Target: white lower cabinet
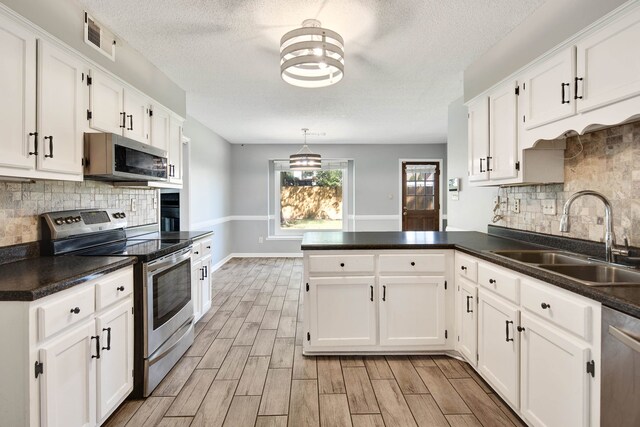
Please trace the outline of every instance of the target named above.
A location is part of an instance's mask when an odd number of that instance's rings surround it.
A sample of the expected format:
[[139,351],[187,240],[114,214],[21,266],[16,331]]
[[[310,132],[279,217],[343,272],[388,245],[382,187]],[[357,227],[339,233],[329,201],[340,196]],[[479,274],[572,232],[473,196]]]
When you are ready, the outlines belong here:
[[585,369],[590,358],[590,350],[587,345],[565,334],[543,321],[538,320],[532,315],[523,312],[521,318],[522,336],[521,345],[521,410],[525,418],[534,426],[558,427],[571,426],[589,426],[589,375]]
[[517,330],[519,315],[518,307],[501,299],[487,291],[480,289],[478,293],[478,370],[500,393],[513,407],[519,408],[519,339]]
[[445,343],[445,276],[423,276],[391,277],[381,276],[378,291],[380,314],[380,345],[432,345]]
[[469,362],[473,367],[477,366],[477,289],[475,285],[465,279],[460,278],[458,284],[458,302],[457,309],[459,310],[458,315],[458,350]]
[[211,281],[212,257],[212,238],[210,235],[194,240],[192,252],[192,265],[191,284],[192,298],[194,310],[194,322],[197,322],[211,307],[212,298]]
[[374,345],[376,341],[376,306],[374,293],[375,283],[375,277],[371,276],[362,277],[333,277],[309,278],[309,298],[310,302],[308,316],[309,320],[308,335],[307,339],[311,346],[348,346],[353,347]]

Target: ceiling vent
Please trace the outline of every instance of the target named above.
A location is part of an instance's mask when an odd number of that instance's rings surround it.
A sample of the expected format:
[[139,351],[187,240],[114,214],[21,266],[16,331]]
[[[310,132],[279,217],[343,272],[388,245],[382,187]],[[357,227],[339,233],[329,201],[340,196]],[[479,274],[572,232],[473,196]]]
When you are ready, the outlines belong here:
[[84,18],[84,42],[91,46],[113,61],[115,61],[115,53],[116,43],[115,36],[87,13],[85,11]]

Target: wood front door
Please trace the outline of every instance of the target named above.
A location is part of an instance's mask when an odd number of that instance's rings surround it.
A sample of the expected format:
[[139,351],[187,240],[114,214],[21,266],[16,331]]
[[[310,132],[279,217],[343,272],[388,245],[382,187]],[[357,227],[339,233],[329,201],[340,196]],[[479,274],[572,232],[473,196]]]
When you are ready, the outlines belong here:
[[439,163],[433,162],[402,162],[402,231],[438,231],[440,222],[439,214],[440,204],[439,198],[440,186],[440,176]]

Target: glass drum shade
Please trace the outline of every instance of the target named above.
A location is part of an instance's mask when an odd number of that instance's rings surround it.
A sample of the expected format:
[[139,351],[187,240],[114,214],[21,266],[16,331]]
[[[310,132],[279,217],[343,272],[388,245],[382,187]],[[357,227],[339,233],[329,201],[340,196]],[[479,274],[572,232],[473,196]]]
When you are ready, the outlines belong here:
[[282,37],[280,50],[281,58],[280,62],[281,74],[284,81],[295,86],[307,88],[325,87],[339,82],[344,77],[344,43],[342,37],[336,32],[320,27],[320,23],[315,20],[307,20],[303,22],[303,27],[290,31]]

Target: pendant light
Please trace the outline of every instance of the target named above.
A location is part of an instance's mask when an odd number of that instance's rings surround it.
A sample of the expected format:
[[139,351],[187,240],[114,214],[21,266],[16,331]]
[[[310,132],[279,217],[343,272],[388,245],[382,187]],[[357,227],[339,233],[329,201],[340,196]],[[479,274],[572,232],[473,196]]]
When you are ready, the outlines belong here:
[[321,170],[321,155],[313,153],[309,148],[306,140],[309,129],[307,128],[302,128],[304,136],[304,143],[302,148],[295,154],[290,155],[290,159],[289,164],[290,170],[305,171],[310,171]]
[[281,75],[284,81],[292,85],[305,88],[314,88],[325,87],[339,82],[344,77],[344,41],[338,33],[321,27],[320,21],[313,19],[308,19],[302,22],[302,27],[288,32],[282,37],[280,50],[281,58],[280,63]]

